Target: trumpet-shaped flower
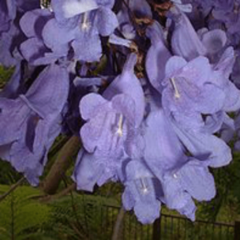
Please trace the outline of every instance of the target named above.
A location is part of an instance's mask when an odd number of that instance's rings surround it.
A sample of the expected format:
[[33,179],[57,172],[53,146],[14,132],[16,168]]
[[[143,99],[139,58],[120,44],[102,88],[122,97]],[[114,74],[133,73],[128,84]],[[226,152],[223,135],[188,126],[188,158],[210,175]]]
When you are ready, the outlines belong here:
[[108,4],[103,2],[103,5],[94,0],[88,1],[81,1],[73,0],[69,1],[63,0],[55,0],[50,3],[56,17],[46,23],[43,29],[42,36],[47,47],[51,49],[53,53],[58,55],[67,56],[71,46],[74,52],[74,58],[77,60],[90,62],[95,61],[99,61],[102,53],[100,37],[99,35],[104,36],[109,36],[118,25],[116,15],[109,9]]
[[176,7],[175,7],[171,10],[173,14],[173,19],[175,24],[173,34],[171,39],[172,49],[174,54],[183,57],[188,61],[193,59],[199,56],[204,56],[207,52],[205,47],[198,36],[191,23],[187,16],[183,13]]
[[61,129],[61,112],[66,101],[68,93],[68,78],[66,70],[57,65],[51,65],[44,70],[29,89],[25,95],[21,95],[14,100],[4,98],[0,98],[0,126],[1,130],[0,143],[0,156],[11,163],[16,170],[23,173],[31,184],[36,185],[38,182],[38,178],[41,174],[47,158],[47,153],[56,136],[58,135]]
[[162,94],[162,104],[165,112],[181,125],[186,128],[201,128],[204,124],[201,114],[213,114],[223,109],[223,107],[226,96],[223,90],[214,82],[215,76],[207,58],[201,56],[187,63],[183,58],[175,56],[170,58],[166,65],[166,75],[163,83],[164,87]]
[[[97,180],[98,185],[101,185],[110,179],[118,179],[118,173],[121,167],[122,161],[126,158],[126,154],[131,155],[137,154],[133,143],[143,118],[144,110],[144,97],[142,88],[139,81],[134,74],[133,69],[136,62],[136,54],[131,54],[125,64],[122,74],[115,79],[113,81],[108,88],[103,94],[103,98],[101,95],[93,93],[84,96],[80,102],[80,112],[83,119],[87,121],[81,129],[80,133],[85,150],[93,155],[86,155],[78,157],[84,160],[83,164],[89,168],[95,167],[89,177],[87,178],[96,180],[93,176],[98,172],[103,171],[102,177]],[[74,175],[76,179],[81,179],[81,176],[85,178],[81,169],[81,161],[78,165]],[[78,187],[82,189],[81,181],[78,183]],[[93,186],[95,183],[88,184],[85,186]],[[87,158],[92,160],[86,160]]]
[[126,179],[124,183],[125,187],[124,192],[122,196],[123,205],[125,209],[130,210],[133,208],[136,215],[138,219],[141,223],[146,224],[153,223],[154,220],[159,217],[160,213],[161,203],[159,199],[161,195],[161,185],[158,179],[154,177],[154,176],[147,168],[144,163],[137,160],[132,160],[127,164],[126,169]]

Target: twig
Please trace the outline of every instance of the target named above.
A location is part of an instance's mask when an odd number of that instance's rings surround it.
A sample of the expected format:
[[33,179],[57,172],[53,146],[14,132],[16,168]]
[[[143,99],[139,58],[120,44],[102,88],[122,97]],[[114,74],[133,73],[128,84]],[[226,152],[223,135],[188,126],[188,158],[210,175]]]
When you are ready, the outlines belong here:
[[0,201],[4,200],[7,196],[13,192],[25,179],[25,177],[22,177],[18,182],[11,186],[11,188],[6,192],[2,195],[0,195]]
[[60,192],[54,195],[48,195],[42,196],[42,195],[37,198],[41,197],[39,198],[41,198],[40,201],[46,203],[48,203],[60,198],[67,195],[72,191],[76,189],[76,185],[77,184],[73,183],[66,188]]
[[72,136],[65,144],[59,152],[58,156],[45,179],[41,185],[44,192],[48,194],[53,194],[57,191],[59,184],[61,181],[65,173],[70,166],[71,165],[73,156],[76,155],[80,147],[80,141],[78,137],[76,136]]
[[112,238],[112,240],[117,240],[119,239],[119,235],[121,227],[124,217],[125,212],[123,207],[121,207],[121,209],[119,211],[116,222],[115,222]]

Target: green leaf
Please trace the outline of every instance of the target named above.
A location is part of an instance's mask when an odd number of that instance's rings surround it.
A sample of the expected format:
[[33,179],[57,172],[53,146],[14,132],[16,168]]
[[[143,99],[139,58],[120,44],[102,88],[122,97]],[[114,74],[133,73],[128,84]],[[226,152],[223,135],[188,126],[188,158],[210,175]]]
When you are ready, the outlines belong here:
[[[50,207],[46,205],[37,202],[31,199],[32,197],[40,194],[41,192],[37,189],[27,186],[19,186],[16,190],[7,196],[4,200],[0,202],[0,240],[10,239],[14,239],[16,240],[27,239],[31,233],[32,235],[31,229],[35,229],[39,227],[49,219],[50,211]],[[0,191],[1,193],[5,192],[9,190],[9,186],[4,185],[0,185]]]

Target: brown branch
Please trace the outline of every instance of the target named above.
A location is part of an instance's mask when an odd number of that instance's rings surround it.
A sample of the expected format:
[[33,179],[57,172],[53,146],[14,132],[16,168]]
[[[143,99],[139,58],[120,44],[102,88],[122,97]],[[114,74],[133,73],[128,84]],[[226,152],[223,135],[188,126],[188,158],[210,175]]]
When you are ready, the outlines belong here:
[[41,202],[45,203],[49,203],[58,199],[67,195],[72,191],[76,189],[76,185],[77,184],[73,183],[66,188],[60,192],[56,194],[52,195],[41,195],[37,197]]
[[124,219],[124,216],[125,212],[123,207],[121,207],[121,209],[119,211],[116,222],[115,222],[112,238],[112,240],[116,240],[120,239],[119,235],[121,228],[122,223]]
[[11,188],[6,192],[2,195],[0,195],[0,201],[4,200],[7,196],[13,192],[20,184],[21,186],[21,184],[25,179],[25,177],[22,177],[18,182],[11,186]]
[[72,136],[65,144],[59,152],[58,156],[50,170],[44,181],[42,182],[41,187],[44,192],[48,194],[54,194],[57,190],[60,183],[65,173],[70,166],[72,162],[72,158],[76,155],[79,150],[80,146],[80,141],[78,137],[76,136]]

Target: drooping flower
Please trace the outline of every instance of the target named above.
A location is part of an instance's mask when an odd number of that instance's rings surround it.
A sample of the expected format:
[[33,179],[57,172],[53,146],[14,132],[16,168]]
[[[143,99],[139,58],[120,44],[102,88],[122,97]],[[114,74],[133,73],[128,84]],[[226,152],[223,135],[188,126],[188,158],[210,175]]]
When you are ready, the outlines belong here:
[[180,167],[175,169],[171,172],[165,172],[162,181],[161,180],[164,196],[162,200],[171,209],[176,209],[180,213],[185,215],[193,221],[195,218],[195,212],[196,208],[192,198],[193,198],[199,201],[209,201],[214,197],[216,193],[214,181],[212,174],[209,171],[207,166],[201,161],[194,159],[189,158],[187,162]]
[[42,33],[45,24],[53,18],[53,13],[46,9],[34,9],[36,10],[29,11],[24,14],[20,21],[20,25],[22,30],[28,39],[21,44],[20,49],[21,53],[26,60],[32,65],[46,65],[54,62],[63,55],[52,52],[44,43]]
[[43,168],[47,159],[47,153],[55,138],[61,132],[61,112],[66,102],[68,93],[68,75],[66,69],[56,65],[51,65],[44,70],[34,82],[25,95],[19,95],[19,97],[13,100],[5,98],[0,98],[0,126],[1,130],[0,143],[0,154],[1,158],[9,161],[16,170],[24,173],[25,176],[32,185],[36,185],[38,182],[38,177],[42,174]]
[[1,1],[0,6],[0,37],[2,33],[3,32],[8,31],[10,27],[12,20],[14,20],[14,19],[16,15],[16,4],[14,0],[9,0],[11,1]]
[[165,69],[166,63],[171,56],[171,55],[165,44],[164,33],[162,28],[161,25],[154,21],[153,25],[149,26],[146,33],[149,38],[150,38],[151,42],[151,46],[148,51],[147,53],[146,60],[146,71],[149,79],[152,85],[160,92],[163,90],[162,82],[165,76]]
[[174,29],[172,34],[171,43],[172,50],[174,54],[182,57],[189,61],[199,56],[205,56],[206,54],[206,49],[205,47],[199,38],[196,32],[187,16],[176,7],[173,7],[171,10],[172,15],[173,13]]
[[216,192],[213,177],[209,172],[208,168],[209,164],[209,153],[208,149],[205,149],[205,156],[201,156],[201,159],[191,157],[187,157],[185,153],[185,147],[188,147],[186,141],[180,141],[177,133],[171,122],[171,119],[166,116],[163,110],[160,108],[151,112],[146,119],[146,124],[144,134],[145,143],[144,156],[144,161],[149,170],[151,171],[161,184],[157,191],[162,191],[162,195],[160,196],[160,200],[167,205],[170,209],[174,209],[185,215],[193,221],[195,218],[195,212],[196,208],[192,198],[194,198],[200,201],[213,199]]
[[[79,153],[79,163],[76,167],[74,175],[74,179],[77,180],[78,189],[84,189],[84,186],[89,186],[93,187],[95,183],[101,185],[111,179],[118,179],[119,172],[121,172],[122,162],[126,157],[126,154],[130,155],[134,155],[135,153],[133,142],[143,118],[144,110],[144,97],[142,88],[139,81],[134,74],[133,69],[136,62],[136,54],[131,54],[125,64],[122,74],[116,77],[104,93],[103,96],[93,93],[84,96],[80,102],[80,112],[83,119],[87,121],[81,129],[80,133],[84,147],[87,152],[86,154]],[[84,166],[93,170],[87,176],[81,169],[81,159],[84,165]],[[80,178],[86,179],[82,182],[89,182],[88,184],[82,185]],[[99,179],[96,179],[96,175],[98,175]],[[100,176],[97,173],[102,172]],[[93,190],[88,188],[87,190]]]
[[200,56],[187,63],[182,57],[172,56],[166,64],[166,75],[163,82],[164,88],[162,94],[162,104],[165,112],[181,125],[186,128],[197,129],[204,127],[204,122],[201,114],[213,114],[223,109],[224,102],[226,97],[223,90],[214,82],[214,74],[207,58]]
[[218,62],[214,65],[215,82],[224,92],[227,97],[225,98],[224,105],[222,110],[227,112],[236,111],[240,109],[240,90],[235,86],[233,82],[230,81],[230,76],[233,70],[234,65],[235,61],[235,55],[234,51],[232,47],[228,47],[223,53],[221,57]]
[[101,4],[94,0],[88,1],[81,1],[73,0],[69,1],[63,0],[55,0],[50,3],[56,18],[50,19],[44,27],[42,33],[45,45],[52,50],[53,53],[58,55],[67,56],[71,46],[74,52],[74,59],[88,62],[99,61],[102,54],[100,36],[109,36],[114,30],[118,24],[116,16],[106,3]]
[[190,130],[185,130],[178,126],[174,125],[175,131],[181,141],[191,154],[193,156],[196,158],[201,159],[208,159],[207,162],[208,166],[213,167],[220,167],[229,164],[232,159],[231,150],[229,146],[221,139],[211,134],[198,131],[194,129]]
[[126,179],[124,183],[125,187],[122,198],[123,205],[127,211],[133,209],[139,221],[144,224],[148,224],[153,223],[154,220],[159,217],[160,213],[161,204],[160,200],[161,192],[161,185],[158,179],[149,171],[144,163],[138,160],[132,160],[127,164],[126,169]]

